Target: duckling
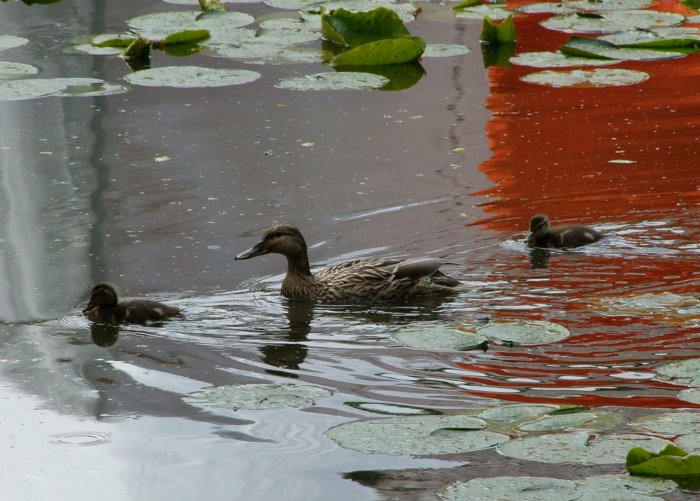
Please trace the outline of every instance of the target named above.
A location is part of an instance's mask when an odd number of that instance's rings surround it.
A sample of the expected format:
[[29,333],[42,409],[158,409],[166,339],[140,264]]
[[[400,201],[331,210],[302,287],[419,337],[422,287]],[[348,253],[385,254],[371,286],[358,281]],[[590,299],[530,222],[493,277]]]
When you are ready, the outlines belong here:
[[91,291],[90,301],[81,312],[91,320],[103,323],[144,323],[148,321],[160,321],[181,314],[178,308],[170,306],[154,301],[143,299],[126,299],[119,302],[118,293],[116,287],[107,283],[101,283],[94,286]]
[[538,248],[574,248],[593,243],[601,239],[604,235],[596,230],[583,226],[572,225],[574,226],[551,227],[548,216],[539,214],[532,217],[530,221],[530,230],[527,236],[526,242],[529,247]]
[[343,262],[326,267],[313,276],[310,270],[306,243],[299,229],[290,225],[279,225],[267,229],[259,243],[234,258],[238,260],[243,260],[269,253],[283,254],[287,259],[287,273],[282,283],[281,294],[290,299],[314,302],[357,302],[378,300],[383,301],[400,301],[412,296],[424,294],[449,292],[459,285],[459,281],[440,272],[439,268],[444,264],[441,259],[429,258],[407,260],[372,258],[359,259]]

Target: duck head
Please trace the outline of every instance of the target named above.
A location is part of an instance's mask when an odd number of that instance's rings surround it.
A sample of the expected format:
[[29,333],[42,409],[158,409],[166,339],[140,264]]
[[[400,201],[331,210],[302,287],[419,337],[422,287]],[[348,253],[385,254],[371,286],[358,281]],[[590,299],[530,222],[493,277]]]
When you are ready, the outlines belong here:
[[92,288],[89,301],[85,308],[82,311],[83,314],[87,314],[94,309],[98,307],[105,307],[116,306],[118,299],[118,294],[116,289],[113,285],[106,283],[101,283],[96,285]]
[[550,226],[549,220],[547,216],[542,214],[534,215],[530,220],[529,232],[525,240],[528,244],[535,240],[536,237],[548,231]]
[[277,225],[266,230],[261,240],[255,245],[249,249],[237,255],[234,260],[243,260],[270,253],[277,253],[293,259],[297,258],[306,257],[307,251],[307,247],[304,239],[300,232],[296,227],[289,225]]

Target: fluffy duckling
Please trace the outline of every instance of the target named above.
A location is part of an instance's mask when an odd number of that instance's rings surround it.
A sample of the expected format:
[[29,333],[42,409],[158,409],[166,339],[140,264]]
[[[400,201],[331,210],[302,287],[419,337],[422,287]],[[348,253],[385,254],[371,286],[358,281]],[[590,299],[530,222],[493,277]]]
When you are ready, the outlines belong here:
[[99,283],[92,288],[89,302],[81,312],[93,321],[104,323],[144,323],[148,321],[160,321],[181,314],[178,308],[170,306],[154,301],[143,299],[127,299],[119,301],[117,289],[112,285],[107,283]]
[[529,247],[538,248],[574,248],[593,243],[601,239],[604,235],[596,230],[588,227],[575,225],[558,227],[551,227],[547,215],[534,215],[530,221],[530,227],[526,242]]
[[287,259],[287,273],[283,281],[281,294],[290,299],[317,302],[333,302],[337,303],[380,300],[381,301],[400,301],[415,295],[451,292],[460,282],[438,271],[444,262],[440,259],[430,258],[407,260],[371,258],[351,260],[326,267],[313,276],[310,270],[306,243],[298,228],[288,225],[277,225],[266,230],[260,242],[248,250],[236,256],[235,260],[242,260],[270,253],[283,254]]

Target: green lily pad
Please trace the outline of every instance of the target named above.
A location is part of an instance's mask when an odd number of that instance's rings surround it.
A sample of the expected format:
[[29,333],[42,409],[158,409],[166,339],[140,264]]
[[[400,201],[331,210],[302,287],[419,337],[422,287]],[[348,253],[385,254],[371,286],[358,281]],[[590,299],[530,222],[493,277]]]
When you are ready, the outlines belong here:
[[25,77],[38,73],[38,68],[27,64],[0,61],[0,80]]
[[197,87],[215,87],[245,84],[256,80],[262,76],[258,72],[243,70],[214,69],[194,66],[170,66],[148,69],[129,74],[124,77],[128,82],[136,85],[162,87],[192,88]]
[[422,416],[398,417],[349,422],[327,430],[327,435],[342,447],[367,453],[379,453],[397,455],[432,455],[456,453],[485,449],[507,441],[509,436],[484,430],[486,423],[479,419],[461,415],[451,416]]
[[517,65],[541,68],[554,67],[600,66],[617,64],[619,61],[611,59],[595,59],[579,57],[571,57],[559,52],[525,52],[509,58],[511,63]]
[[389,79],[384,77],[368,73],[356,72],[343,72],[337,73],[331,72],[327,72],[297,77],[293,77],[282,79],[274,87],[284,89],[308,91],[309,90],[349,90],[378,89],[389,83]]
[[13,48],[21,46],[26,44],[29,42],[28,39],[16,36],[10,35],[0,35],[0,50],[4,50]]
[[632,423],[633,427],[640,428],[661,435],[668,435],[672,436],[684,434],[700,434],[700,412],[682,412],[668,413],[643,417]]
[[423,53],[422,57],[446,57],[464,55],[470,52],[469,48],[463,45],[453,44],[427,44]]
[[620,424],[622,420],[617,414],[601,411],[599,412],[582,412],[570,414],[544,416],[536,420],[523,423],[518,426],[521,431],[534,432],[561,431],[574,429],[599,430],[611,428]]
[[187,403],[208,408],[220,408],[234,410],[246,409],[251,410],[261,410],[311,407],[318,399],[330,397],[332,392],[317,386],[286,384],[245,384],[243,385],[229,385],[209,388],[191,394],[184,398]]
[[642,29],[629,30],[599,37],[599,39],[609,42],[621,47],[640,47],[665,48],[675,48],[696,47],[700,41],[700,29],[696,28],[676,27],[670,28],[659,28],[654,30]]
[[686,18],[679,14],[646,10],[620,10],[601,13],[599,17],[582,16],[575,13],[559,15],[545,20],[540,24],[545,28],[568,33],[609,33],[635,29],[649,29],[672,26],[681,24]]
[[335,66],[376,66],[400,64],[415,61],[422,55],[426,45],[424,40],[419,37],[403,37],[405,38],[378,40],[360,45],[339,54],[330,61]]
[[675,444],[691,453],[696,455],[700,454],[700,434],[688,434],[682,436],[675,439]]
[[399,64],[375,66],[335,66],[336,71],[341,72],[353,72],[357,71],[361,72],[370,73],[388,79],[388,83],[382,86],[380,90],[387,91],[394,91],[407,89],[414,85],[425,75],[425,71],[421,65],[417,62]]
[[500,406],[485,410],[479,413],[478,417],[488,421],[500,423],[516,422],[535,417],[552,411],[559,408],[558,406],[545,404],[533,405],[517,404],[519,405],[510,405]]
[[353,12],[343,9],[339,9],[332,11],[323,10],[321,14],[321,25],[324,38],[335,43],[352,47],[387,39],[397,39],[410,36],[410,33],[396,13],[384,7],[378,7],[370,12]]
[[546,321],[521,321],[511,322],[493,322],[476,328],[476,331],[479,335],[484,336],[492,340],[500,342],[514,343],[520,345],[532,345],[554,343],[563,340],[570,336],[570,331],[566,328],[558,324]]
[[412,326],[404,327],[392,335],[399,342],[410,347],[431,350],[451,350],[460,351],[480,348],[481,345],[487,340],[486,336],[474,332],[458,325],[451,326],[435,325],[427,325],[423,326]]
[[526,82],[531,83],[556,87],[572,87],[576,86],[587,87],[626,86],[642,83],[650,78],[648,74],[643,72],[631,70],[619,69],[606,69],[561,71],[553,71],[549,70],[523,76],[522,80]]
[[669,381],[675,384],[700,387],[700,358],[669,362],[661,364],[655,368],[655,372],[660,375],[662,379]]
[[77,96],[88,97],[102,95],[108,95],[125,92],[125,87],[108,83],[100,79],[86,78],[55,78],[53,79],[25,79],[0,81],[0,101],[22,100],[52,96],[64,97]]
[[127,33],[109,33],[98,35],[93,37],[86,43],[82,43],[74,47],[76,50],[93,55],[114,55],[121,54],[126,47],[137,37],[133,34]]
[[700,405],[700,389],[696,389],[692,389],[684,390],[679,393],[678,398],[685,401],[695,404]]
[[438,415],[442,414],[441,412],[433,409],[406,405],[376,402],[345,402],[345,404],[351,407],[368,412],[380,414],[405,416],[422,415]]
[[533,14],[540,14],[551,13],[556,14],[573,13],[579,11],[591,11],[632,10],[646,9],[654,4],[654,0],[597,0],[593,2],[586,0],[576,0],[572,1],[536,3],[520,6],[518,12]]
[[492,20],[505,20],[514,13],[506,9],[504,4],[483,4],[477,6],[466,8],[460,11],[456,15],[457,18],[468,19],[481,20],[485,17],[488,17]]
[[656,494],[662,494],[675,490],[677,485],[674,481],[639,477],[617,474],[598,475],[575,481],[578,487],[577,491],[581,496],[578,500],[583,501],[613,500],[618,501],[651,501],[655,500],[662,501],[663,498],[652,496]]
[[278,32],[281,31],[287,31],[298,32],[303,31],[316,32],[320,32],[319,26],[302,17],[295,16],[293,17],[279,17],[264,19],[258,18],[258,23],[261,29]]
[[667,442],[659,438],[645,435],[631,434],[607,435],[595,438],[587,432],[576,432],[522,437],[499,445],[499,452],[508,457],[545,463],[607,464],[624,463],[628,451],[633,447],[642,447],[656,449],[663,447]]
[[323,62],[323,53],[320,49],[314,48],[304,48],[286,47],[273,42],[272,43],[256,42],[250,43],[245,43],[238,46],[229,44],[219,45],[212,47],[213,55],[240,60],[251,63],[258,62],[268,64],[305,63]]
[[203,13],[199,11],[173,11],[168,12],[148,14],[136,17],[128,21],[129,26],[139,35],[150,40],[160,40],[171,34],[188,30],[209,30],[213,39],[218,33],[245,26],[253,23],[256,19],[248,14],[236,12],[213,12]]
[[577,486],[573,481],[553,478],[520,476],[516,477],[503,477],[477,478],[464,482],[458,482],[450,485],[440,494],[440,498],[449,501],[498,501],[507,500],[530,501],[557,501],[578,499],[576,492]]
[[632,60],[636,61],[649,60],[658,60],[676,58],[684,56],[682,53],[657,50],[649,50],[634,48],[623,48],[602,39],[576,36],[571,38],[565,45],[559,47],[559,51],[568,56],[587,58],[602,58],[622,60]]
[[[663,292],[665,293],[652,293],[609,298],[603,298],[600,302],[601,307],[607,314],[614,315],[621,315],[625,316],[632,315],[666,314],[671,313],[675,315],[683,315],[686,308],[691,308],[698,305],[700,301],[692,296]],[[691,309],[690,314],[694,314]]]
[[673,479],[693,477],[696,482],[700,476],[700,456],[694,455],[689,455],[682,449],[672,444],[668,444],[658,452],[655,453],[641,447],[636,447],[629,451],[626,460],[626,467],[630,473],[637,475],[653,476]]

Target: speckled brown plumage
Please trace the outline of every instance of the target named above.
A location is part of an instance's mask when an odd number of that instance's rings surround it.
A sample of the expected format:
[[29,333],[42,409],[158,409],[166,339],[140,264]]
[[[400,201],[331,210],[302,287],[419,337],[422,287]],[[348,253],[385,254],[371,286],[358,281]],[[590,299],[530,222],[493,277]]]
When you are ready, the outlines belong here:
[[555,227],[551,227],[547,215],[534,215],[530,221],[530,230],[526,240],[528,246],[535,248],[574,248],[593,243],[601,239],[604,235],[596,230],[583,226],[574,225],[570,226]]
[[371,258],[346,261],[326,267],[313,276],[310,270],[306,243],[298,229],[288,225],[280,225],[268,229],[260,242],[250,249],[238,255],[235,259],[246,259],[269,253],[278,253],[284,255],[288,262],[288,270],[282,284],[281,294],[291,299],[332,303],[346,303],[362,301],[400,301],[415,295],[451,292],[459,285],[458,281],[440,272],[441,260],[432,258],[409,260]]
[[83,314],[93,321],[104,323],[145,323],[149,321],[157,322],[182,314],[178,308],[170,306],[154,301],[143,299],[124,299],[120,301],[115,287],[110,284],[102,283],[94,286],[91,292],[90,300],[83,310]]

